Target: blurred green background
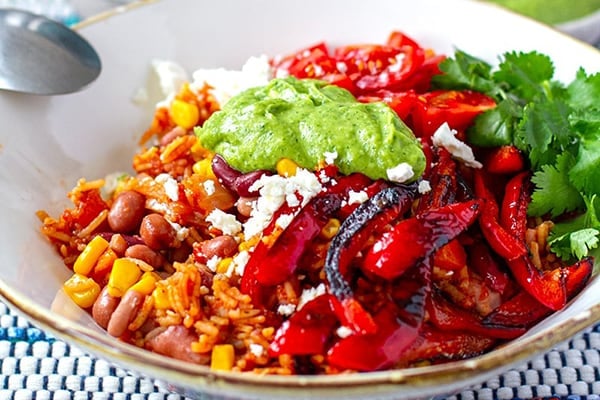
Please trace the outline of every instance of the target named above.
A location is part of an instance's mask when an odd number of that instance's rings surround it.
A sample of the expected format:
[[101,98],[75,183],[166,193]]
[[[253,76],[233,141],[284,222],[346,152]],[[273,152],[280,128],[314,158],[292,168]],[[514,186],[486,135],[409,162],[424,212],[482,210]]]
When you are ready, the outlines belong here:
[[577,19],[600,10],[600,0],[487,0],[503,6],[512,10],[539,20],[549,24],[556,24]]

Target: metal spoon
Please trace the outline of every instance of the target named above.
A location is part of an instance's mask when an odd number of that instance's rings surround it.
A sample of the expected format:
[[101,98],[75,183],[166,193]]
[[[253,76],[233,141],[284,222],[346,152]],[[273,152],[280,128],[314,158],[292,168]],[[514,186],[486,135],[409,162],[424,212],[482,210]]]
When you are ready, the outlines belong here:
[[0,88],[11,91],[43,95],[64,94],[78,91],[96,79],[100,73],[101,63],[99,56],[89,43],[77,33],[59,22],[26,11],[14,9],[0,9]]

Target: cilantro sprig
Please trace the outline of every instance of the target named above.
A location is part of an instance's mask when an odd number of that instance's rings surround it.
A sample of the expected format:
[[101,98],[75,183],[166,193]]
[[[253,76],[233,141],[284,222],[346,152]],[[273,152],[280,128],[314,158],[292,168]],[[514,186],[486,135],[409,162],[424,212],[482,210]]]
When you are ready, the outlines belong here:
[[[532,216],[561,217],[552,230],[549,241],[552,250],[563,259],[584,257],[600,244],[600,73],[588,74],[582,69],[578,70],[572,82],[566,84],[554,79],[555,68],[552,60],[546,55],[535,52],[507,52],[501,56],[499,65],[494,68],[484,61],[457,49],[454,57],[443,61],[440,66],[442,74],[434,77],[433,84],[436,88],[455,89],[468,89],[482,92],[496,99],[497,107],[479,115],[467,133],[469,140],[473,145],[486,147],[513,144],[528,155],[533,173],[532,181],[535,186],[528,212]],[[576,215],[569,219],[564,215]]]

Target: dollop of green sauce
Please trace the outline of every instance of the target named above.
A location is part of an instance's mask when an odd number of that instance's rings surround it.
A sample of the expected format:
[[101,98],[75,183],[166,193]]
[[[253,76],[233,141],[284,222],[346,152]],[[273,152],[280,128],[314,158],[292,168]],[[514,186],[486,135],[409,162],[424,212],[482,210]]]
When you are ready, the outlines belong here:
[[195,132],[203,146],[219,154],[233,167],[243,172],[262,169],[274,170],[278,159],[290,158],[303,168],[312,170],[325,158],[325,152],[337,152],[335,163],[344,175],[359,171],[373,179],[387,178],[386,170],[403,163],[411,164],[414,172],[413,180],[422,174],[425,167],[425,156],[420,144],[412,132],[389,106],[383,103],[360,103],[349,91],[319,80],[288,78],[271,80],[267,85],[246,90],[231,98],[220,111],[214,113],[201,127],[197,127]]

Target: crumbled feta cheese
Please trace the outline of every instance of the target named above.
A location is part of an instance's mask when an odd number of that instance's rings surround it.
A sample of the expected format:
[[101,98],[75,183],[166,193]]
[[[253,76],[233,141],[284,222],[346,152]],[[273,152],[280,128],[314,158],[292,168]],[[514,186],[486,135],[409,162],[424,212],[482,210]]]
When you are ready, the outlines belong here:
[[265,350],[263,346],[259,344],[253,343],[252,342],[249,346],[250,353],[251,353],[256,357],[258,358],[262,356],[263,355]]
[[294,214],[282,214],[277,218],[276,223],[277,226],[283,229],[287,228],[294,218]]
[[215,209],[206,217],[206,221],[210,222],[214,228],[218,229],[225,234],[230,235],[234,235],[240,232],[242,228],[242,224],[236,219],[235,215],[227,213],[219,209]]
[[386,171],[388,179],[393,182],[402,183],[407,181],[414,176],[414,172],[412,166],[406,162],[402,162],[395,167],[391,168]]
[[349,328],[345,326],[340,326],[336,331],[336,335],[342,339],[347,337],[353,334],[353,331]]
[[331,152],[325,152],[324,154],[326,164],[333,165],[338,156],[338,153],[335,151]]
[[355,192],[357,191],[350,190],[348,193],[348,204],[361,204],[368,200],[368,195],[365,191],[361,191]]
[[250,258],[250,254],[247,250],[243,250],[233,257],[230,267],[228,271],[229,278],[234,270],[238,276],[243,276],[246,266]]
[[267,56],[262,54],[262,56],[249,58],[243,66],[241,70],[227,70],[223,68],[211,69],[199,69],[193,72],[193,82],[189,85],[192,90],[200,90],[206,83],[213,88],[211,92],[215,98],[222,106],[232,97],[244,90],[254,87],[266,85],[274,76],[274,72]]
[[419,182],[418,187],[418,192],[421,194],[425,194],[431,191],[431,186],[429,181],[427,180],[423,180]]
[[432,138],[432,143],[438,147],[442,147],[449,151],[454,157],[462,161],[468,166],[475,168],[482,168],[482,164],[475,159],[472,149],[468,145],[456,138],[456,131],[450,128],[447,123],[443,123],[435,132]]
[[184,68],[175,62],[156,59],[151,62],[151,66],[153,70],[158,78],[160,87],[163,95],[168,96],[177,93],[185,83],[189,81],[188,75]]
[[206,266],[213,272],[216,272],[217,270],[218,265],[221,260],[221,259],[219,256],[215,255],[206,262]]
[[315,287],[306,289],[305,288],[301,294],[297,308],[298,310],[307,303],[317,297],[326,293],[326,286],[322,283]]
[[177,181],[167,173],[163,173],[156,176],[155,181],[163,186],[166,194],[169,199],[173,201],[179,201],[179,186]]
[[216,190],[214,181],[210,179],[209,179],[203,182],[203,184],[204,192],[205,190],[206,194],[210,196],[210,195],[214,194]]
[[279,305],[277,309],[277,313],[284,316],[291,316],[296,309],[296,306],[293,304],[279,304]]
[[167,219],[167,220],[172,227],[173,227],[176,232],[176,236],[177,240],[182,241],[186,239],[188,237],[189,233],[189,228],[185,227],[183,227],[180,225]]
[[[264,175],[254,183],[249,189],[252,193],[258,191],[259,195],[249,218],[244,225],[244,234],[247,239],[261,232],[269,223],[272,219],[275,212],[286,202],[293,207],[300,205],[302,207],[306,205],[312,198],[322,190],[322,185],[314,174],[307,170],[299,168],[294,176],[286,177],[278,175]],[[301,204],[298,196],[303,199]]]

